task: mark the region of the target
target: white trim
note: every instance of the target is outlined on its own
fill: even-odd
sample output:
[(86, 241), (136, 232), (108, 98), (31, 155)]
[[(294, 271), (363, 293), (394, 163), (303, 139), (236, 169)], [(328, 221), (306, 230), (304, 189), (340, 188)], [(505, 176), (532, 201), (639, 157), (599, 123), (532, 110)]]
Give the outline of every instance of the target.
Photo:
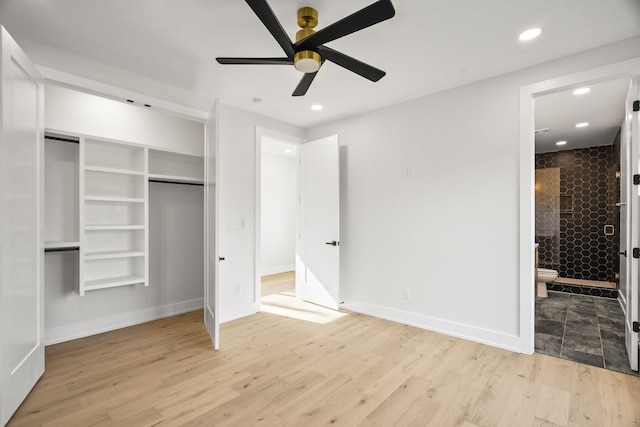
[(220, 311), (220, 324), (228, 322), (245, 317), (253, 315), (259, 312), (260, 310), (259, 304), (255, 303), (254, 304), (244, 305), (239, 305), (232, 307), (222, 308)]
[(519, 204), (520, 216), (519, 247), (520, 259), (519, 263), (520, 277), (520, 342), (517, 346), (522, 353), (530, 354), (534, 353), (534, 305), (535, 301), (533, 289), (534, 275), (534, 265), (533, 251), (535, 238), (534, 221), (534, 198), (533, 187), (534, 177), (534, 97), (561, 91), (576, 87), (620, 78), (631, 77), (640, 74), (640, 57), (600, 67), (535, 83), (521, 88), (520, 93), (520, 161)]
[(50, 345), (85, 337), (122, 328), (147, 322), (188, 312), (204, 308), (204, 298), (195, 299), (121, 314), (77, 323), (45, 330), (45, 345)]
[[(140, 93), (96, 81), (54, 69), (42, 66), (36, 66), (37, 68), (45, 78), (45, 82), (59, 86), (119, 101), (126, 101), (128, 99), (134, 99), (141, 108), (145, 104), (151, 105), (154, 109), (164, 111), (173, 115), (198, 121), (203, 122), (207, 120), (209, 116), (209, 110), (201, 110), (196, 108), (190, 107)], [(215, 100), (211, 100), (212, 105)]]
[(345, 300), (341, 308), (355, 312), (372, 316), (448, 335), (467, 340), (481, 343), (515, 352), (521, 352), (519, 336), (500, 333), (495, 331), (425, 315), (370, 303), (349, 300)]

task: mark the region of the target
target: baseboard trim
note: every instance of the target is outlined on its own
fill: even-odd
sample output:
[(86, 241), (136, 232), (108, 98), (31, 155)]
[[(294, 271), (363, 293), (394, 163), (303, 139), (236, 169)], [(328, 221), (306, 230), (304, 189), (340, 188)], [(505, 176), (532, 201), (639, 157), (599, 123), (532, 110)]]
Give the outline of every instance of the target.
[(131, 312), (116, 315), (55, 328), (45, 329), (45, 345), (50, 345), (68, 341), (143, 323), (204, 308), (204, 298), (198, 298), (192, 300)]
[(295, 267), (296, 266), (292, 263), (290, 264), (275, 266), (265, 267), (261, 268), (261, 276), (271, 275), (276, 274), (287, 272), (294, 271)]
[(522, 353), (520, 337), (460, 323), (416, 313), (405, 311), (370, 303), (345, 300), (341, 307), (351, 311), (376, 317), (448, 335), (467, 340), (477, 342), (515, 352)]
[(220, 324), (224, 323), (255, 314), (260, 311), (259, 305), (254, 303), (254, 304), (238, 306), (222, 309), (220, 315)]

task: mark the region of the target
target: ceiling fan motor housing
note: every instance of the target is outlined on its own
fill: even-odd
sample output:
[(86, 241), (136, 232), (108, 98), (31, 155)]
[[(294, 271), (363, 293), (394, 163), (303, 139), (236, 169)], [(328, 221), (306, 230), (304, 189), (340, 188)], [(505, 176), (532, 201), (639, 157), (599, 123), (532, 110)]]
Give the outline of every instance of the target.
[[(302, 29), (296, 33), (296, 42), (297, 42), (309, 36), (315, 32), (313, 29), (318, 25), (318, 12), (314, 9), (310, 7), (303, 7), (297, 11), (297, 20), (298, 24)], [(316, 52), (308, 50), (298, 51), (294, 56), (294, 67), (299, 71), (306, 73), (313, 73), (317, 72), (321, 64), (321, 56)]]

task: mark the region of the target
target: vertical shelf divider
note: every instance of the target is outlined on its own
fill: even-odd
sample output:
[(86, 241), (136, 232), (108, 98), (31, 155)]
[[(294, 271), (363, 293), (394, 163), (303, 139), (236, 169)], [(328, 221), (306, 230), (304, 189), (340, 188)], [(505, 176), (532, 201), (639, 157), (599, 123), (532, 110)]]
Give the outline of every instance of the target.
[(79, 239), (80, 243), (79, 248), (79, 279), (77, 283), (77, 293), (83, 297), (85, 294), (84, 284), (86, 248), (85, 223), (85, 174), (84, 170), (85, 162), (85, 137), (80, 135), (79, 142), (79, 164), (78, 171), (79, 175), (78, 179), (79, 185), (79, 210), (78, 214), (79, 230)]
[(84, 136), (80, 138), (79, 216), (80, 230), (79, 295), (85, 295), (86, 291), (139, 284), (148, 285), (149, 270), (148, 199), (148, 149), (142, 146), (116, 141)]

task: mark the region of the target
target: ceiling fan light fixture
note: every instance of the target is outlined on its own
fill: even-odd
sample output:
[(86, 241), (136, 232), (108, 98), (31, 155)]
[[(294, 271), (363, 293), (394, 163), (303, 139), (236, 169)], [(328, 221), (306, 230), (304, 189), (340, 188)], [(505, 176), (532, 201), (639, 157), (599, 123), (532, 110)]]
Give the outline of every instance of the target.
[(246, 0), (246, 2), (284, 52), (285, 57), (216, 57), (216, 61), (220, 64), (253, 65), (292, 65), (304, 74), (292, 94), (293, 97), (304, 96), (312, 83), (325, 60), (332, 62), (375, 83), (387, 74), (383, 71), (324, 45), (325, 44), (390, 19), (395, 15), (395, 10), (390, 0), (379, 0), (347, 16), (316, 32), (314, 28), (318, 25), (318, 12), (310, 7), (299, 8), (297, 24), (302, 28), (297, 32), (294, 44), (266, 0)]
[(301, 51), (295, 54), (294, 59), (294, 65), (297, 70), (306, 73), (314, 73), (318, 71), (320, 67), (321, 63), (321, 59), (320, 55), (316, 52), (305, 50), (306, 51)]

